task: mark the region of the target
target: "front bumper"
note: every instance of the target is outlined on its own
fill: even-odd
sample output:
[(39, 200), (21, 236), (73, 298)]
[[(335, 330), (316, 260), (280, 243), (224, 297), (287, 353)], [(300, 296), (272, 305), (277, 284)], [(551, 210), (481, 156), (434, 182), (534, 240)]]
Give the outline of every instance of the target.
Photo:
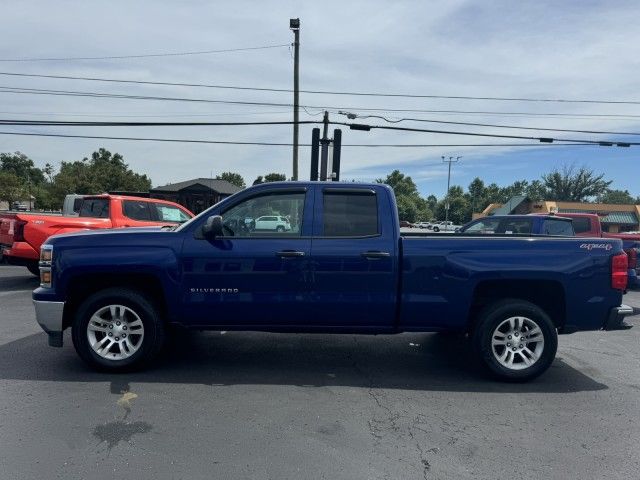
[(624, 318), (634, 314), (634, 308), (624, 304), (617, 307), (611, 309), (609, 316), (603, 330), (627, 330), (633, 327), (625, 322), (624, 323)]
[(43, 301), (33, 300), (36, 314), (36, 320), (41, 327), (48, 335), (48, 340), (49, 346), (58, 347), (63, 347), (63, 315), (65, 302)]

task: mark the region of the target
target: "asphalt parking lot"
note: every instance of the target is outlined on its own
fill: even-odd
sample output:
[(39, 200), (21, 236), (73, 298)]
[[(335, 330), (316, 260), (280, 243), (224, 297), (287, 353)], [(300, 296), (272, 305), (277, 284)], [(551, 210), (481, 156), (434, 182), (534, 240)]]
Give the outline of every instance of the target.
[[(0, 477), (6, 479), (81, 478), (147, 478), (354, 479), (639, 478), (640, 410), (640, 316), (629, 319), (638, 326), (630, 331), (582, 333), (561, 337), (558, 358), (548, 372), (532, 383), (511, 386), (486, 379), (472, 363), (465, 340), (426, 334), (369, 337), (218, 332), (182, 334), (152, 370), (132, 374), (110, 375), (90, 372), (76, 356), (67, 334), (64, 349), (49, 348), (35, 320), (29, 296), (37, 281), (23, 268), (0, 265)], [(640, 291), (627, 294), (624, 302), (640, 308)]]

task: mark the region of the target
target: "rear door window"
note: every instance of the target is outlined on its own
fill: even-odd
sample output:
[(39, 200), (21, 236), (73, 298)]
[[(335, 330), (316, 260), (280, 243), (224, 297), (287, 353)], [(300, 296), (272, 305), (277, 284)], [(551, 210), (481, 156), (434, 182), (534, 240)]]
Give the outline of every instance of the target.
[(79, 214), (80, 217), (101, 218), (109, 218), (109, 199), (103, 198), (98, 199), (85, 199), (82, 204)]
[(142, 201), (125, 200), (123, 203), (123, 211), (124, 215), (130, 219), (140, 221), (153, 221), (152, 213), (149, 207), (149, 202)]
[(573, 228), (576, 234), (579, 234), (592, 231), (591, 223), (591, 219), (582, 217), (572, 218)]
[(543, 234), (547, 235), (566, 236), (574, 236), (574, 229), (571, 221), (556, 220), (546, 219), (543, 224)]
[(379, 234), (377, 198), (375, 192), (367, 190), (346, 192), (334, 191), (324, 191), (323, 196), (323, 236), (352, 237), (370, 236)]

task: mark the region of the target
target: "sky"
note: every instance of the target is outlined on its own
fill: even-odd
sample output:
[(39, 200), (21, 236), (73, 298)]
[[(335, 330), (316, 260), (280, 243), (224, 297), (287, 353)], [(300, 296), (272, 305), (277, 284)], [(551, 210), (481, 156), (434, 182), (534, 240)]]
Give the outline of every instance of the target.
[[(175, 53), (291, 44), (290, 17), (301, 19), (300, 89), (345, 92), (373, 92), (426, 95), (639, 101), (640, 2), (608, 1), (352, 1), (348, 2), (252, 1), (3, 1), (3, 40), (0, 44), (0, 72), (292, 89), (293, 63), (291, 46), (220, 53), (103, 60), (19, 61), (15, 59), (89, 57)], [(462, 157), (452, 168), (451, 184), (467, 186), (475, 176), (506, 186), (516, 180), (539, 178), (541, 174), (566, 165), (587, 166), (613, 180), (612, 186), (640, 196), (640, 147), (542, 146), (379, 148), (342, 147), (342, 179), (372, 181), (398, 169), (412, 177), (423, 195), (444, 195), (448, 170), (441, 157)], [(404, 118), (612, 132), (640, 132), (640, 105), (352, 96), (300, 93), (301, 120), (320, 120), (325, 108), (333, 121), (348, 121), (337, 110), (380, 115), (392, 121)], [(256, 177), (273, 171), (292, 175), (292, 147), (143, 142), (0, 135), (0, 152), (22, 151), (39, 166), (82, 159), (101, 147), (122, 154), (132, 169), (148, 175), (156, 186), (235, 170), (250, 184)], [(0, 90), (0, 119), (120, 121), (292, 121), (291, 107), (79, 97), (11, 93)], [(169, 86), (141, 85), (0, 75), (0, 86), (249, 102), (292, 103), (292, 93)], [(65, 127), (3, 126), (0, 131), (11, 132), (291, 143), (292, 126), (194, 127)], [(343, 126), (343, 144), (482, 144), (527, 143), (531, 141), (416, 132), (380, 131), (353, 131)], [(595, 140), (639, 141), (639, 136), (519, 130), (404, 121), (394, 125), (419, 128)], [(364, 109), (452, 110), (483, 113), (371, 112)], [(300, 148), (300, 179), (308, 178), (310, 149)], [(300, 125), (300, 142), (310, 143), (312, 125)], [(367, 118), (355, 122), (388, 125), (383, 119)]]

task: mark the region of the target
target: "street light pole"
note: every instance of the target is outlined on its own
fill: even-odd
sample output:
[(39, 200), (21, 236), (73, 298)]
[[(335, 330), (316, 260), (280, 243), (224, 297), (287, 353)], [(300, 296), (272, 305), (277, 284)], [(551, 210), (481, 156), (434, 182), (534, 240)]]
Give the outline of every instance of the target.
[(293, 119), (294, 123), (293, 128), (293, 155), (292, 178), (294, 181), (298, 180), (298, 154), (299, 132), (299, 56), (300, 34), (300, 21), (298, 17), (294, 19), (290, 19), (290, 28), (294, 34), (294, 88), (293, 111)]
[(445, 230), (448, 225), (449, 211), (450, 205), (449, 198), (450, 188), (451, 166), (452, 163), (457, 163), (462, 156), (455, 157), (455, 161), (451, 155), (446, 161), (444, 156), (442, 156), (442, 161), (448, 163), (448, 174), (447, 187), (445, 201)]

